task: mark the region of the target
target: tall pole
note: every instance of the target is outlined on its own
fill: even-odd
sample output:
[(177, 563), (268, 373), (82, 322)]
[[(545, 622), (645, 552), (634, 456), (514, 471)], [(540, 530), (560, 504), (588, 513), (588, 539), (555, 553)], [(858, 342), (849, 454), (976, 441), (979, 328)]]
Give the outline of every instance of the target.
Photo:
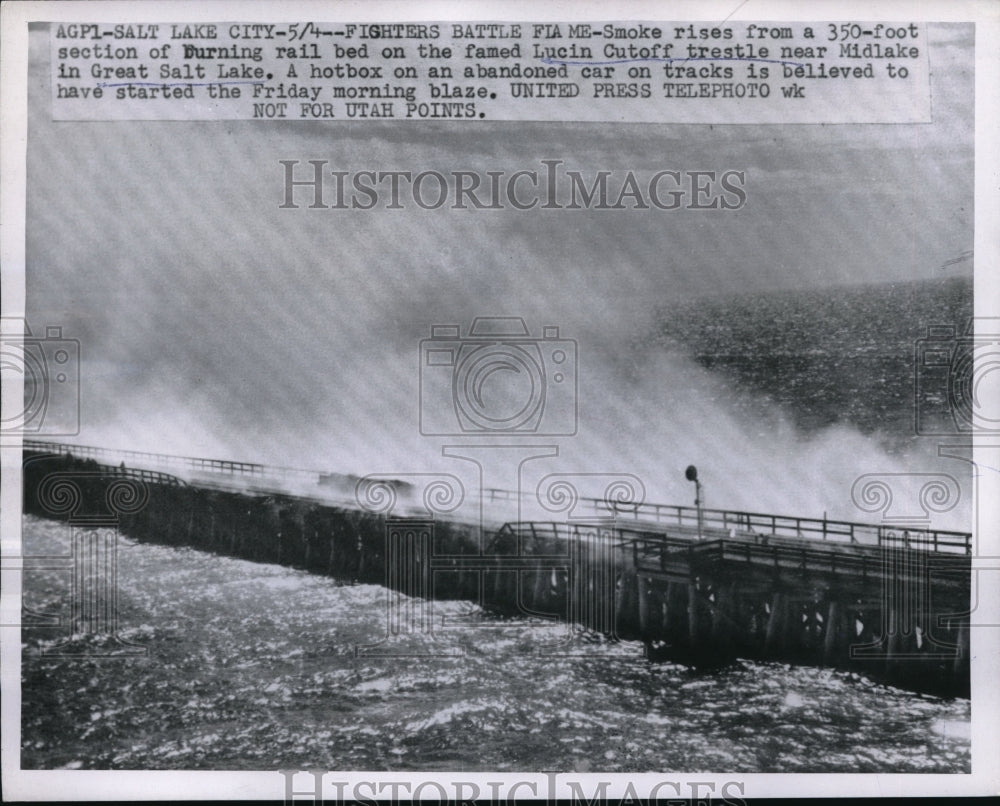
[(689, 465), (684, 473), (687, 480), (694, 482), (696, 489), (695, 503), (697, 514), (697, 518), (698, 540), (703, 539), (703, 492), (701, 483), (698, 477), (697, 468), (693, 465)]
[(703, 508), (702, 485), (700, 481), (696, 479), (696, 494), (695, 505), (697, 510), (698, 532), (699, 540), (703, 539)]

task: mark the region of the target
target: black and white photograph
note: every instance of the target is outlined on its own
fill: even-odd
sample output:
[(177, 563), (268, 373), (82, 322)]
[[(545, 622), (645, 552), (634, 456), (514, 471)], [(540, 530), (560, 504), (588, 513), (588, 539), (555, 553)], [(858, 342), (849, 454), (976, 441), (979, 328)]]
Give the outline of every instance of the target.
[(998, 601), (997, 469), (1000, 465), (1000, 317), (997, 304), (996, 153), (997, 6), (972, 2), (779, 5), (751, 2), (723, 4), (385, 3), (8, 3), (3, 10), (3, 631), (2, 635), (4, 799), (213, 798), (349, 801), (549, 799), (742, 803), (760, 795), (984, 795), (996, 792)]

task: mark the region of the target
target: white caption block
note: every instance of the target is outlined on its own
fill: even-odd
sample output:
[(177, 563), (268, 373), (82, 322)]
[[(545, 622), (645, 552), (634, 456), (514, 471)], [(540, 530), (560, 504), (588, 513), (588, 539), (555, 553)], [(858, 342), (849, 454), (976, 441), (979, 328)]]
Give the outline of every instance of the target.
[(53, 120), (319, 120), (584, 121), (670, 123), (909, 123), (930, 121), (929, 73), (925, 27), (915, 23), (693, 23), (647, 22), (566, 23), (281, 23), (50, 24)]

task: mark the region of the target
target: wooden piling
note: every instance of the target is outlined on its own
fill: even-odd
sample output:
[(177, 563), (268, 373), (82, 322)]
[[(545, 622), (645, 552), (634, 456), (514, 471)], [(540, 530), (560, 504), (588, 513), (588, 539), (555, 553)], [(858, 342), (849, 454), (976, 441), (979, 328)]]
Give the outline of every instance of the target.
[(484, 606), (490, 605), (495, 601), (496, 577), (497, 573), (496, 569), (490, 568), (484, 568), (481, 572), (481, 579), (482, 587), (480, 604)]
[(504, 603), (505, 583), (506, 582), (504, 572), (498, 568), (493, 571), (492, 577), (493, 585), (491, 600), (494, 605), (500, 605)]
[(651, 623), (649, 581), (646, 577), (641, 576), (637, 576), (637, 606), (639, 629), (639, 636), (644, 639), (652, 636)]
[(699, 592), (696, 583), (690, 582), (687, 589), (688, 595), (688, 642), (691, 647), (697, 646), (701, 641)]
[(512, 570), (505, 570), (501, 572), (501, 602), (502, 606), (512, 611), (518, 611), (519, 595), (519, 572), (516, 568)]
[(195, 530), (195, 513), (196, 509), (195, 502), (191, 502), (186, 530), (186, 539), (184, 542), (188, 545), (193, 545), (193, 538)]
[(770, 605), (770, 612), (768, 621), (764, 649), (766, 655), (770, 655), (776, 650), (780, 633), (779, 632), (783, 619), (783, 612), (784, 598), (781, 592), (775, 592), (772, 597)]
[(337, 565), (338, 555), (336, 535), (332, 527), (327, 530), (328, 549), (327, 556), (327, 574), (334, 575)]
[(721, 586), (715, 593), (715, 599), (712, 611), (712, 638), (714, 643), (724, 648), (729, 644), (729, 602), (731, 598), (730, 592)]
[(654, 579), (648, 579), (648, 615), (650, 632), (653, 637), (662, 637), (664, 632), (663, 608), (664, 610), (663, 599), (664, 590), (660, 587), (657, 587)]
[(952, 673), (956, 678), (968, 671), (968, 664), (970, 645), (968, 625), (963, 623), (958, 626), (958, 648), (952, 664)]
[(586, 592), (584, 573), (585, 566), (581, 557), (582, 541), (574, 537), (574, 546), (576, 550), (571, 553), (570, 593), (569, 591), (571, 619), (585, 627), (586, 603), (585, 598)]
[(671, 587), (671, 583), (668, 582), (665, 589), (661, 591), (659, 602), (660, 611), (659, 616), (659, 630), (665, 636), (669, 636), (671, 629), (671, 607), (670, 603)]
[(637, 574), (633, 571), (626, 571), (621, 574), (616, 594), (615, 629), (617, 637), (624, 639), (631, 639), (636, 637), (638, 629), (637, 618), (638, 600), (637, 589)]
[(669, 621), (667, 625), (667, 634), (672, 642), (686, 643), (689, 635), (688, 603), (687, 596), (687, 583), (671, 582), (668, 587), (669, 613)]
[(550, 593), (550, 598), (554, 612), (561, 614), (564, 617), (568, 617), (569, 609), (569, 604), (567, 591), (568, 587), (568, 572), (564, 569), (560, 569), (554, 572), (553, 579), (553, 587)]
[(887, 624), (887, 635), (884, 642), (885, 650), (885, 661), (884, 666), (886, 674), (893, 676), (897, 670), (901, 641), (899, 613), (897, 607), (888, 603)]
[(215, 542), (215, 525), (216, 519), (214, 507), (211, 507), (209, 511), (209, 521), (207, 533), (207, 543), (209, 546), (213, 546)]
[(534, 571), (534, 581), (532, 599), (532, 607), (538, 612), (544, 612), (548, 602), (548, 597), (550, 582), (550, 569), (543, 568), (541, 565), (536, 565)]
[(534, 578), (535, 576), (534, 569), (520, 569), (515, 572), (516, 576), (516, 606), (518, 611), (526, 614), (533, 609), (534, 601)]
[(803, 624), (801, 603), (795, 600), (790, 596), (785, 596), (784, 628), (782, 634), (783, 652), (787, 655), (794, 655), (800, 653), (803, 643)]
[(828, 605), (826, 621), (824, 628), (823, 657), (823, 664), (827, 666), (834, 665), (834, 660), (837, 656), (839, 640), (839, 626), (840, 614), (837, 600), (831, 600)]

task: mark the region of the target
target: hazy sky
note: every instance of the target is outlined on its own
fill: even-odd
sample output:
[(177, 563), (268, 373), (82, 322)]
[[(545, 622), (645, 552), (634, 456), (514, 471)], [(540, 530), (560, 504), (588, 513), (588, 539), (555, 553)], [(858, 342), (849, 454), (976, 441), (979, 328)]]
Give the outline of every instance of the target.
[[(28, 159), (27, 312), (32, 326), (59, 323), (82, 343), (84, 418), (80, 441), (356, 470), (392, 451), (388, 438), (412, 451), (422, 444), (416, 430), (417, 348), (435, 321), (467, 324), (477, 315), (524, 315), (536, 333), (545, 323), (558, 325), (601, 363), (613, 360), (663, 303), (677, 296), (922, 278), (971, 271), (969, 262), (939, 268), (973, 245), (972, 26), (929, 27), (933, 124), (912, 125), (673, 126), (669, 125), (229, 122), (55, 123), (49, 120), (47, 46), (44, 33), (33, 31)], [(580, 171), (745, 170), (748, 204), (739, 211), (570, 211), (282, 210), (282, 159), (325, 159), (340, 170), (512, 170), (537, 168), (541, 158), (555, 158)], [(602, 400), (601, 441), (613, 430), (613, 370), (591, 387)]]

